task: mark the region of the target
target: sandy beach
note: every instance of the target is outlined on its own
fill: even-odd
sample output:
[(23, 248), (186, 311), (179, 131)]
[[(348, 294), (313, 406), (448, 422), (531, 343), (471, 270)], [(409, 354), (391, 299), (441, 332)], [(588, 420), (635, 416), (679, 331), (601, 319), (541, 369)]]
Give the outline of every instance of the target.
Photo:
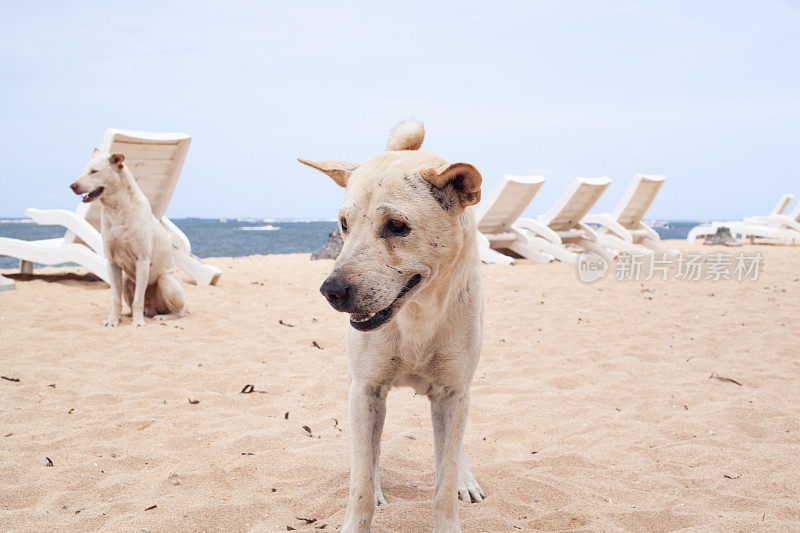
[[(109, 313), (109, 288), (77, 268), (48, 268), (37, 278), (15, 276), (16, 290), (0, 293), (0, 375), (0, 401), (0, 531), (238, 531), (335, 530), (341, 526), (347, 497), (349, 431), (344, 333), (346, 317), (333, 311), (316, 290), (333, 263), (297, 254), (207, 260), (224, 270), (219, 287), (185, 285), (191, 313), (181, 320), (134, 330), (126, 317), (121, 328), (105, 329), (99, 323)], [(758, 281), (619, 281), (611, 277), (591, 285), (578, 281), (574, 264), (484, 265), (485, 319), (484, 349), (474, 382), (465, 446), (474, 474), (488, 495), (482, 504), (459, 504), (464, 531), (600, 530), (605, 531), (797, 531), (800, 527), (800, 332), (797, 319), (800, 302), (800, 247), (755, 245), (725, 250), (696, 245), (696, 252), (761, 253), (765, 259)], [(432, 524), (433, 458), (428, 401), (406, 388), (391, 392), (382, 446), (381, 477), (389, 505), (376, 509), (374, 531), (429, 531)]]

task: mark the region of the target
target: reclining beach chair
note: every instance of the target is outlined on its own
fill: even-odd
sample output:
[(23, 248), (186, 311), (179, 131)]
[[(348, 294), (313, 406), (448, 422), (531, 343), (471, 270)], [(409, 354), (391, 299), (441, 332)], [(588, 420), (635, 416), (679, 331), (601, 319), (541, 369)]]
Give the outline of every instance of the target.
[[(125, 155), (125, 161), (151, 205), (154, 214), (162, 223), (171, 237), (176, 266), (194, 278), (198, 285), (216, 284), (222, 271), (214, 266), (204, 263), (191, 254), (191, 246), (187, 236), (164, 215), (178, 180), (191, 139), (190, 135), (175, 133), (154, 133), (109, 129), (105, 134), (100, 150), (109, 153), (121, 153)], [(63, 225), (67, 230), (63, 238), (28, 241), (9, 238), (0, 238), (0, 255), (19, 258), (21, 273), (33, 274), (33, 263), (52, 265), (67, 263), (78, 263), (108, 283), (108, 268), (100, 232), (102, 204), (98, 202), (80, 203), (75, 212), (60, 209), (50, 210), (27, 209), (25, 214), (40, 225)]]
[(734, 236), (749, 237), (751, 241), (755, 238), (762, 238), (777, 239), (787, 244), (795, 244), (800, 243), (800, 202), (796, 205), (794, 210), (788, 215), (782, 214), (794, 196), (790, 194), (783, 194), (769, 215), (761, 216), (746, 217), (741, 221), (718, 222), (697, 226), (690, 231), (686, 241), (693, 242), (698, 238), (716, 234), (719, 227), (728, 227)]
[(599, 244), (622, 253), (636, 256), (652, 254), (656, 252), (672, 255), (678, 255), (679, 251), (666, 247), (661, 243), (658, 233), (649, 226), (643, 223), (642, 219), (652, 203), (665, 179), (663, 176), (637, 174), (631, 183), (622, 199), (613, 212), (596, 215), (588, 215), (583, 219), (583, 223), (600, 225), (596, 231)]
[(513, 227), (514, 224), (541, 187), (545, 180), (543, 176), (517, 176), (505, 175), (481, 204), (476, 213), (476, 221), (481, 261), (488, 263), (500, 263), (509, 264), (514, 262), (513, 258), (496, 250), (509, 250), (525, 258), (538, 263), (553, 261), (552, 255), (533, 249), (530, 245), (527, 235), (522, 231)]
[(579, 254), (568, 248), (567, 245), (579, 246), (585, 250), (593, 252), (608, 261), (612, 260), (617, 254), (599, 244), (597, 233), (591, 228), (582, 222), (583, 219), (612, 181), (607, 177), (597, 178), (576, 178), (549, 212), (534, 219), (520, 218), (515, 222), (514, 227), (525, 232), (531, 247), (535, 250), (552, 255), (560, 261), (575, 263)]

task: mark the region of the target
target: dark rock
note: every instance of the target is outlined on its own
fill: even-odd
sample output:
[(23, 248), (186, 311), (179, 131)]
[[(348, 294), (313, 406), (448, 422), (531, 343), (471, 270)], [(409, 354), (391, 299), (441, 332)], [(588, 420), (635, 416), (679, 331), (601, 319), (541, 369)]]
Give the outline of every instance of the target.
[(343, 241), (341, 235), (340, 230), (337, 228), (330, 231), (328, 240), (324, 246), (319, 251), (315, 252), (311, 255), (311, 260), (326, 259), (336, 259), (341, 252), (343, 245)]
[(734, 239), (729, 228), (727, 227), (718, 227), (715, 235), (706, 237), (703, 244), (708, 245), (741, 246), (743, 244)]

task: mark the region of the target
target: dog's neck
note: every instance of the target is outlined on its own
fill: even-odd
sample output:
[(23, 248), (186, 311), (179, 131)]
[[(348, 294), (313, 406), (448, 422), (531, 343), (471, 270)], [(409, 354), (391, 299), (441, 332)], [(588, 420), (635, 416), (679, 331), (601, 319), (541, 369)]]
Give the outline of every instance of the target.
[(120, 180), (118, 188), (112, 192), (101, 196), (100, 201), (107, 210), (116, 212), (139, 209), (142, 202), (149, 203), (136, 182), (134, 177), (127, 166), (123, 166), (119, 173)]
[[(456, 308), (462, 306), (465, 298), (482, 298), (480, 291), (480, 263), (475, 222), (471, 210), (467, 210), (459, 216), (459, 222), (463, 232), (463, 246), (454, 261), (444, 269), (437, 272), (437, 278), (450, 279), (449, 283), (434, 283), (422, 290), (399, 311), (396, 322), (400, 337), (415, 338), (422, 343), (434, 337), (441, 326), (440, 321), (451, 319), (457, 315)], [(471, 287), (479, 294), (467, 294)]]

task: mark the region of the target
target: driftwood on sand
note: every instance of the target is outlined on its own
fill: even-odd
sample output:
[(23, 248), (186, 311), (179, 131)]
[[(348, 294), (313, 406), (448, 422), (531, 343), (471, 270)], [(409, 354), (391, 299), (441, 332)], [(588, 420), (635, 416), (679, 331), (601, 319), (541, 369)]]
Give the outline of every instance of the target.
[(315, 252), (311, 255), (311, 260), (326, 259), (336, 259), (341, 252), (343, 245), (343, 241), (341, 235), (340, 230), (337, 228), (330, 231), (328, 240), (325, 244), (319, 251)]

